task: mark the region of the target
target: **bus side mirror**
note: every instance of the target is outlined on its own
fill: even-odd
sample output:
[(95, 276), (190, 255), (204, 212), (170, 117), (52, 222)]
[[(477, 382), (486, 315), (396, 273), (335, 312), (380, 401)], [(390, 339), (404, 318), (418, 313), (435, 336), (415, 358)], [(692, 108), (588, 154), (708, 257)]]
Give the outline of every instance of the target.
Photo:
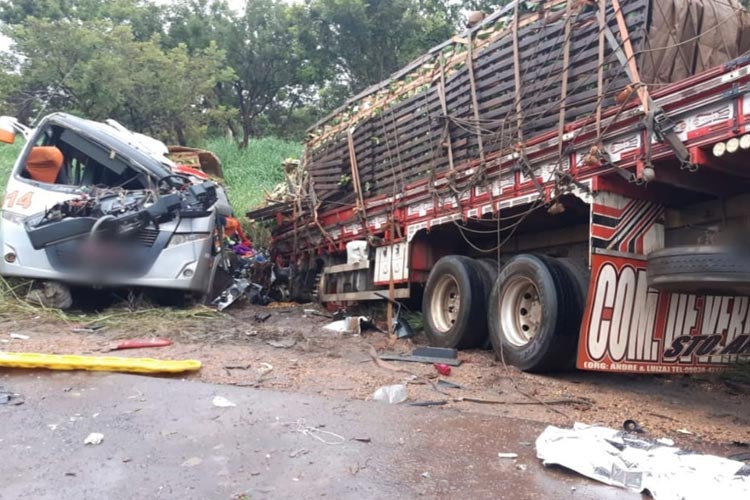
[(0, 116), (0, 142), (8, 144), (13, 144), (15, 140), (17, 124), (18, 123), (16, 119), (12, 117), (6, 116)]

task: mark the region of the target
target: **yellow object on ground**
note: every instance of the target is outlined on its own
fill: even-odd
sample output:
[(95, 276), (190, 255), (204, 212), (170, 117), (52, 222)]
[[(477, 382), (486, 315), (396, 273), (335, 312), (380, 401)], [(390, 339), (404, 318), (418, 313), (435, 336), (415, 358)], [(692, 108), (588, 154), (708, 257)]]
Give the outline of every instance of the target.
[(176, 373), (188, 371), (195, 371), (201, 369), (201, 362), (196, 360), (160, 360), (148, 358), (134, 358), (106, 356), (55, 355), (49, 354), (0, 352), (0, 367), (64, 370), (79, 370), (125, 372), (140, 373)]

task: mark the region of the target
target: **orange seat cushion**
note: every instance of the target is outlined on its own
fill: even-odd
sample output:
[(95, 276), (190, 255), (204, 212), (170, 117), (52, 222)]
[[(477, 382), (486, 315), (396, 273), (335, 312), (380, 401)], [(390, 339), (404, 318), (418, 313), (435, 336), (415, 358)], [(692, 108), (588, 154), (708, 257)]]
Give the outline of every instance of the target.
[(26, 170), (32, 179), (39, 182), (51, 183), (55, 182), (62, 167), (63, 163), (63, 154), (57, 147), (51, 146), (35, 146), (29, 153), (26, 163)]

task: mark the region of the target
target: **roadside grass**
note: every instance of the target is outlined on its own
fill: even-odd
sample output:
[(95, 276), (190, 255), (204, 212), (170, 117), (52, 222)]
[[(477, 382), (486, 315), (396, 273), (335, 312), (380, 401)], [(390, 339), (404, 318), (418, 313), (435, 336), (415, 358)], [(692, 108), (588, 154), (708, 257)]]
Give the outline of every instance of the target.
[(213, 152), (221, 159), (229, 198), (237, 215), (242, 218), (247, 211), (262, 204), (265, 199), (265, 191), (271, 192), (276, 185), (284, 180), (282, 161), (288, 158), (298, 158), (302, 152), (302, 146), (298, 143), (273, 137), (267, 137), (252, 140), (246, 149), (240, 150), (234, 141), (224, 138), (215, 138), (207, 141), (204, 147)]
[(21, 138), (17, 137), (15, 143), (11, 145), (9, 144), (4, 144), (0, 143), (0, 192), (4, 193), (6, 183), (11, 172), (15, 161), (24, 144)]

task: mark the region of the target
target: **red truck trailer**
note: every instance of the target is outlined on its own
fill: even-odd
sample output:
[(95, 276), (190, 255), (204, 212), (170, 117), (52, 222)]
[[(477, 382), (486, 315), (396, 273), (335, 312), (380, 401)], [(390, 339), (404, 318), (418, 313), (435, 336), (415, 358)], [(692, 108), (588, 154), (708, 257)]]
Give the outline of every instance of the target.
[(327, 305), (393, 298), (421, 303), (425, 333), (434, 346), (469, 348), (491, 344), (504, 361), (533, 372), (572, 368), (600, 371), (674, 373), (714, 370), (750, 354), (750, 246), (747, 241), (750, 212), (750, 56), (750, 19), (736, 0), (549, 0), (545, 2), (516, 2), (485, 18), (483, 22), (435, 48), (387, 80), (368, 89), (310, 129), (300, 168), (291, 178), (287, 199), (248, 213), (252, 219), (274, 219), (273, 250), (277, 264), (287, 267), (292, 297), (314, 296)]

